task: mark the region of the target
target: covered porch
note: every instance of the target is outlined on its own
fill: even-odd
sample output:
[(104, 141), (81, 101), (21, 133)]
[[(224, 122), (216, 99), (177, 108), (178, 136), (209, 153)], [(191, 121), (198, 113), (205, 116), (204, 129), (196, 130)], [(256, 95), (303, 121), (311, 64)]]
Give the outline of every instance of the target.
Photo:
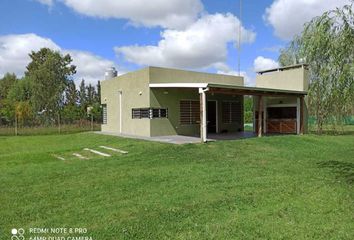
[[(199, 96), (199, 117), (198, 122), (200, 129), (199, 141), (205, 142), (210, 141), (230, 139), (234, 139), (257, 136), (260, 137), (265, 134), (274, 133), (285, 133), (304, 134), (304, 115), (305, 111), (304, 98), (307, 92), (299, 91), (283, 90), (240, 86), (200, 83), (158, 83), (156, 84), (150, 84), (150, 88), (173, 88), (183, 90), (198, 90)], [(244, 131), (243, 126), (243, 99), (241, 103), (242, 107), (241, 111), (236, 111), (228, 113), (231, 117), (236, 114), (237, 119), (241, 119), (242, 127), (239, 127), (236, 132), (224, 132), (220, 127), (220, 115), (213, 113), (218, 111), (218, 106), (213, 99), (214, 94), (221, 95), (232, 95), (233, 97), (242, 96), (253, 96), (253, 131)]]

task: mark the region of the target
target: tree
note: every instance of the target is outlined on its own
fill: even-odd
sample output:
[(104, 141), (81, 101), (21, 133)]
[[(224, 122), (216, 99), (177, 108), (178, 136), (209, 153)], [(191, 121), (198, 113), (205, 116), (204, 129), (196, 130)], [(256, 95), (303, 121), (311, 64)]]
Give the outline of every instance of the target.
[(1, 79), (0, 80), (0, 124), (8, 124), (12, 122), (13, 122), (15, 112), (13, 102), (8, 99), (9, 93), (18, 80), (15, 74), (12, 74), (8, 73)]
[[(24, 75), (31, 80), (32, 92), (31, 101), (34, 111), (43, 113), (44, 119), (47, 123), (54, 120), (56, 115), (60, 117), (60, 111), (63, 106), (63, 101), (64, 99), (63, 94), (66, 87), (73, 74), (76, 74), (76, 66), (71, 65), (72, 59), (69, 54), (62, 56), (60, 52), (54, 51), (48, 48), (43, 48), (36, 52), (32, 51), (30, 55), (31, 61), (27, 67), (27, 70)], [(58, 118), (58, 124), (59, 122), (59, 117)]]
[(76, 87), (74, 81), (70, 80), (69, 82), (68, 80), (67, 86), (65, 90), (65, 99), (66, 105), (76, 106), (78, 102), (78, 90), (77, 92)]
[(15, 85), (18, 79), (17, 78), (15, 74), (6, 73), (4, 77), (1, 79), (0, 80), (0, 99), (6, 99), (9, 92), (13, 85)]
[(309, 64), (310, 68), (309, 105), (309, 110), (316, 118), (317, 129), (318, 133), (322, 133), (324, 123), (331, 123), (334, 129), (339, 125), (343, 124), (345, 116), (349, 115), (353, 108), (354, 96), (354, 23), (353, 4), (338, 9), (326, 12), (321, 16), (315, 18), (306, 24), (303, 33), (294, 39), (288, 48), (282, 51), (279, 59), (282, 64), (288, 64), (288, 60), (292, 54), (297, 60), (304, 59)]

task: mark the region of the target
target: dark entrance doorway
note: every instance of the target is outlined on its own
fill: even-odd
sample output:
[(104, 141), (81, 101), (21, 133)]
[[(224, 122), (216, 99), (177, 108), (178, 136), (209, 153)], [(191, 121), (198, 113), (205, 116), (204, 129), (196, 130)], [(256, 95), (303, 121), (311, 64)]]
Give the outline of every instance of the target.
[(208, 101), (207, 104), (207, 132), (210, 133), (216, 133), (217, 127), (217, 102), (215, 101)]

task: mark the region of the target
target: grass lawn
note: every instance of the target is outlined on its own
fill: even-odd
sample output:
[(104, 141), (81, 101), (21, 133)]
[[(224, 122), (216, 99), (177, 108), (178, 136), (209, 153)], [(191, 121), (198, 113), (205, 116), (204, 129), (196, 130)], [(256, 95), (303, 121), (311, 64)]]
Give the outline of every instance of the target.
[[(112, 239), (354, 239), (354, 135), (332, 136), (279, 136), (215, 142), (204, 144), (173, 145), (85, 133), (62, 135), (0, 137), (0, 239), (10, 239), (10, 231), (14, 227), (27, 229), (31, 227), (83, 227), (88, 229), (88, 235), (95, 239), (107, 240)], [(100, 157), (81, 149), (87, 147), (109, 153), (112, 157)], [(121, 154), (98, 148), (101, 144), (129, 151), (129, 154)], [(78, 160), (71, 153), (80, 153), (91, 160)], [(53, 154), (64, 156), (66, 161), (56, 159)]]

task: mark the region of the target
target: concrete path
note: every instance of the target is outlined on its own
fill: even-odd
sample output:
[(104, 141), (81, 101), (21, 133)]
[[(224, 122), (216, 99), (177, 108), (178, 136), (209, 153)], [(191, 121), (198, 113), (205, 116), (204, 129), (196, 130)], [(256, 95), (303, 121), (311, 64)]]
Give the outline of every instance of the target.
[[(115, 136), (126, 138), (138, 139), (151, 141), (167, 143), (176, 144), (200, 143), (201, 143), (201, 140), (199, 136), (187, 136), (177, 135), (165, 136), (147, 137), (137, 136), (133, 135), (119, 134), (107, 132), (94, 132), (98, 134), (99, 134)], [(238, 132), (234, 133), (224, 133), (212, 134), (208, 134), (208, 140), (206, 141), (227, 140), (233, 140), (245, 138), (253, 137), (257, 136), (252, 132)]]

